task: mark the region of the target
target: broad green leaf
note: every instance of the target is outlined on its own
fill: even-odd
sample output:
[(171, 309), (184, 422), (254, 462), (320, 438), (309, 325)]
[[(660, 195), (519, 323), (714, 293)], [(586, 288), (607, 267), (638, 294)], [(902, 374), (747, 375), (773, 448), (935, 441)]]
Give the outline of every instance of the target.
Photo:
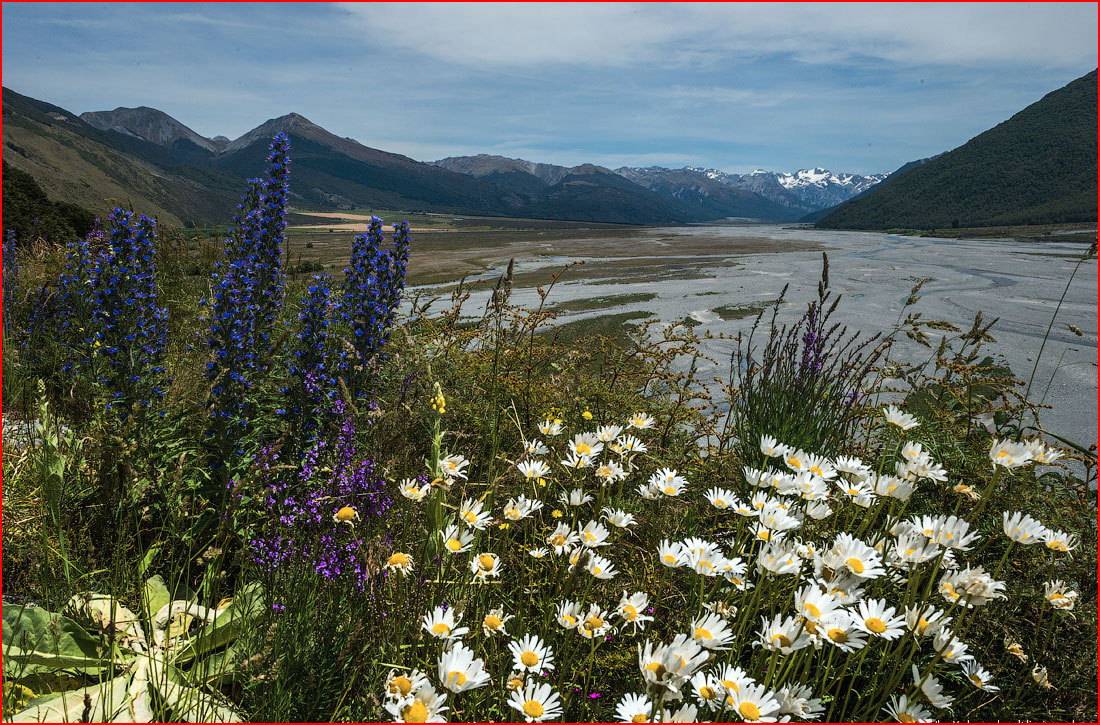
[(139, 564), (138, 573), (138, 577), (144, 576), (146, 572), (160, 552), (162, 547), (160, 543), (155, 543), (147, 550)]
[(77, 622), (106, 632), (115, 631), (121, 646), (145, 650), (145, 636), (137, 615), (113, 598), (107, 595), (88, 593), (74, 595), (68, 604), (66, 610)]
[(42, 668), (49, 669), (99, 667), (107, 664), (100, 640), (90, 634), (77, 622), (63, 615), (54, 614), (42, 609), (3, 603), (3, 649), (5, 658), (23, 666), (27, 672), (38, 671)]
[(239, 667), (244, 658), (235, 643), (220, 652), (214, 652), (198, 659), (193, 664), (186, 672), (189, 681), (195, 684), (218, 687), (231, 681), (239, 674)]
[(263, 613), (262, 590), (259, 584), (254, 583), (244, 587), (226, 607), (219, 611), (215, 620), (201, 629), (175, 654), (175, 663), (184, 663), (220, 648), (232, 642), (244, 629), (252, 624)]
[(243, 718), (224, 698), (184, 684), (184, 676), (170, 666), (163, 676), (150, 677), (150, 683), (163, 700), (166, 707), (170, 709), (173, 718), (195, 723), (219, 723), (242, 722)]
[(13, 716), (12, 722), (135, 722), (128, 706), (130, 701), (128, 690), (131, 675), (123, 675), (107, 682), (80, 689), (35, 698), (28, 703), (26, 708)]
[(143, 590), (142, 604), (144, 613), (147, 619), (151, 622), (154, 618), (157, 612), (171, 601), (171, 596), (161, 576), (157, 575), (146, 580)]

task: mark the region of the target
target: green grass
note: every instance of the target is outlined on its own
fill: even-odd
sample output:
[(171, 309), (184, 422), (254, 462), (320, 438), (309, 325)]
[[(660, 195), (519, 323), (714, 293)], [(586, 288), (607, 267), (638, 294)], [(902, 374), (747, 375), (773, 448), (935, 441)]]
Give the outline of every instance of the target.
[(726, 305), (714, 308), (714, 312), (719, 315), (721, 320), (726, 321), (742, 319), (750, 317), (754, 317), (764, 310), (775, 304), (775, 300), (771, 300), (738, 305)]
[(632, 293), (626, 294), (574, 299), (548, 305), (547, 310), (556, 314), (585, 311), (608, 308), (651, 301), (657, 298), (657, 293)]
[(621, 345), (630, 339), (630, 334), (637, 322), (655, 317), (654, 313), (646, 311), (632, 311), (607, 315), (602, 315), (559, 324), (554, 329), (543, 334), (559, 344), (566, 346), (572, 345), (586, 338), (597, 336), (606, 337)]

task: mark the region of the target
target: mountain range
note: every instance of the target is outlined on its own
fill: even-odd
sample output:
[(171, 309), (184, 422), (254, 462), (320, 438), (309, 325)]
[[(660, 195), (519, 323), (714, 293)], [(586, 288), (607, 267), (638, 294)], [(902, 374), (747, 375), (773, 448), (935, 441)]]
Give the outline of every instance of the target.
[[(894, 172), (864, 176), (813, 168), (787, 173), (762, 170), (739, 175), (708, 168), (563, 166), (482, 154), (421, 162), (337, 136), (295, 112), (269, 120), (236, 139), (203, 136), (158, 109), (139, 107), (77, 114), (3, 88), (4, 163), (29, 175), (20, 188), (40, 187), (49, 202), (66, 202), (101, 214), (117, 204), (154, 215), (167, 225), (225, 224), (231, 217), (246, 179), (263, 174), (270, 137), (281, 132), (289, 135), (292, 148), (291, 204), (315, 210), (363, 209), (448, 212), (473, 215), (638, 224), (693, 223), (729, 218), (814, 222), (821, 227), (854, 229), (929, 228), (1096, 220), (1097, 76), (1095, 69), (954, 150), (906, 164)], [(45, 202), (27, 191), (28, 208)]]
[(235, 207), (245, 179), (263, 172), (269, 139), (280, 131), (289, 135), (292, 147), (291, 201), (295, 206), (320, 210), (368, 208), (636, 224), (702, 222), (734, 216), (789, 222), (858, 192), (878, 178), (831, 173), (818, 169), (787, 174), (760, 172), (742, 176), (702, 169), (622, 168), (615, 170), (591, 164), (566, 167), (495, 156), (456, 157), (427, 164), (334, 135), (296, 112), (269, 120), (236, 139), (203, 136), (160, 110), (143, 106), (77, 114), (3, 88), (4, 159), (30, 175), (51, 198), (73, 202), (100, 214), (117, 205), (131, 206), (170, 225), (202, 225), (226, 223)]

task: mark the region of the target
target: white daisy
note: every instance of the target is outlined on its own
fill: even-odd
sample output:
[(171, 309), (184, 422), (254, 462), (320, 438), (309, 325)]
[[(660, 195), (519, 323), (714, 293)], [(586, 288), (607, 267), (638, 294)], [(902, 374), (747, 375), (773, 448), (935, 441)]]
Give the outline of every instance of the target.
[(558, 718), (562, 711), (558, 695), (552, 691), (551, 685), (545, 684), (530, 683), (522, 691), (516, 690), (510, 693), (508, 704), (522, 714), (526, 722), (543, 722)]
[(515, 670), (522, 672), (530, 672), (536, 675), (555, 669), (553, 651), (539, 636), (529, 634), (517, 641), (513, 640), (507, 645), (513, 656)]

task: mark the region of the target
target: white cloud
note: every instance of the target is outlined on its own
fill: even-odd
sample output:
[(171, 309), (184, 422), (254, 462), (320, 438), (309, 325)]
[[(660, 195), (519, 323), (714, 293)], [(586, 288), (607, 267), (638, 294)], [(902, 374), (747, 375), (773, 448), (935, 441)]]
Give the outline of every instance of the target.
[(1010, 64), (1067, 67), (1095, 65), (1097, 8), (1094, 4), (737, 4), (399, 4), (341, 5), (352, 22), (358, 22), (376, 39), (449, 62), (480, 66), (517, 66), (558, 63), (601, 66), (664, 65), (679, 66), (707, 65), (722, 60), (788, 53), (804, 63), (835, 63), (863, 56), (907, 64), (945, 63)]

